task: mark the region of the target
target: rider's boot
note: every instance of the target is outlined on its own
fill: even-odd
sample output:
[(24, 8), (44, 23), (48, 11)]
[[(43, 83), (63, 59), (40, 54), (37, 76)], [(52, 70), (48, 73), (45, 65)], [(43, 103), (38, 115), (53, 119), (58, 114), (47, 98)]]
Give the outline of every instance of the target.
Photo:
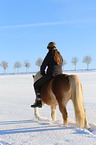
[(35, 103), (32, 105), (31, 106), (31, 107), (36, 108), (37, 107), (41, 108), (42, 107), (41, 96), (40, 98), (40, 93), (37, 93), (37, 95)]

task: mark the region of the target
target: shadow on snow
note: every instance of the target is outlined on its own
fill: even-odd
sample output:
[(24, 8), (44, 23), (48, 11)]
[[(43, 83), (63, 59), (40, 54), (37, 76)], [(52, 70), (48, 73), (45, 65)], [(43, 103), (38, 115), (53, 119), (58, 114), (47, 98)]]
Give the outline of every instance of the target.
[(4, 121), (0, 122), (0, 125), (8, 125), (12, 124), (10, 125), (14, 124), (12, 125), (16, 124), (20, 124), (33, 123), (37, 123), (42, 126), (36, 127), (22, 128), (14, 129), (10, 129), (0, 130), (0, 135), (16, 134), (23, 133), (30, 133), (41, 132), (52, 131), (56, 131), (60, 130), (58, 131), (63, 130), (70, 129), (72, 129), (70, 130), (75, 129), (73, 134), (76, 134), (74, 133), (79, 134), (89, 134), (91, 133), (84, 131), (86, 130), (82, 130), (75, 128), (75, 126), (72, 127), (72, 125), (71, 127), (69, 122), (69, 127), (65, 126), (57, 125), (59, 124), (54, 124), (54, 122), (51, 126), (50, 122), (40, 122), (37, 120), (21, 120), (19, 121)]

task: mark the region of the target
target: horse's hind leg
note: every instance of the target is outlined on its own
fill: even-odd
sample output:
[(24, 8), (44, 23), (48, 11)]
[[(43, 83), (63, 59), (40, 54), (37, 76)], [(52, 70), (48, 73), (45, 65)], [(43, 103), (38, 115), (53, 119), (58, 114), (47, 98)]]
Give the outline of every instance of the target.
[(57, 120), (56, 119), (56, 106), (51, 106), (51, 116), (53, 121)]
[(59, 107), (60, 111), (62, 114), (64, 122), (64, 125), (67, 126), (68, 124), (68, 114), (66, 108), (63, 104), (59, 104)]

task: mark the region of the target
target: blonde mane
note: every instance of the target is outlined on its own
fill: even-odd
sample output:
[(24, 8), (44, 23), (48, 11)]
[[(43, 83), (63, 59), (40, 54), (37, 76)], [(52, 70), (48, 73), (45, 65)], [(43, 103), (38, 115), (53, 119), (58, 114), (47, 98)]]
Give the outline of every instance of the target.
[(37, 72), (35, 76), (34, 77), (34, 83), (42, 77), (41, 73), (39, 72), (41, 71)]

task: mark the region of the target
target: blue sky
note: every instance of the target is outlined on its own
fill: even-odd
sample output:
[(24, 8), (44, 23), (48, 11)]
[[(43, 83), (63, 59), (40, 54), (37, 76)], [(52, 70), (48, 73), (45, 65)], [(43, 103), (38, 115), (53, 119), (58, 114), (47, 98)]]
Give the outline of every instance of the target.
[[(36, 60), (40, 57), (43, 59), (48, 52), (47, 48), (47, 44), (51, 41), (56, 42), (57, 48), (61, 53), (63, 57), (66, 61), (65, 69), (67, 70), (74, 69), (74, 65), (71, 63), (72, 57), (78, 57), (77, 69), (86, 69), (86, 64), (82, 63), (84, 56), (88, 55), (92, 57), (92, 61), (89, 67), (92, 68), (96, 68), (96, 0), (40, 0), (35, 1), (31, 0), (0, 0), (0, 64), (4, 60), (8, 62), (9, 68), (8, 66), (7, 72), (14, 72), (13, 66), (16, 61), (20, 61), (22, 65), (21, 71), (25, 70), (24, 66), (24, 61), (28, 60), (31, 64), (30, 71), (38, 71), (38, 67), (35, 64)], [(0, 66), (0, 72), (2, 72), (2, 68)]]

